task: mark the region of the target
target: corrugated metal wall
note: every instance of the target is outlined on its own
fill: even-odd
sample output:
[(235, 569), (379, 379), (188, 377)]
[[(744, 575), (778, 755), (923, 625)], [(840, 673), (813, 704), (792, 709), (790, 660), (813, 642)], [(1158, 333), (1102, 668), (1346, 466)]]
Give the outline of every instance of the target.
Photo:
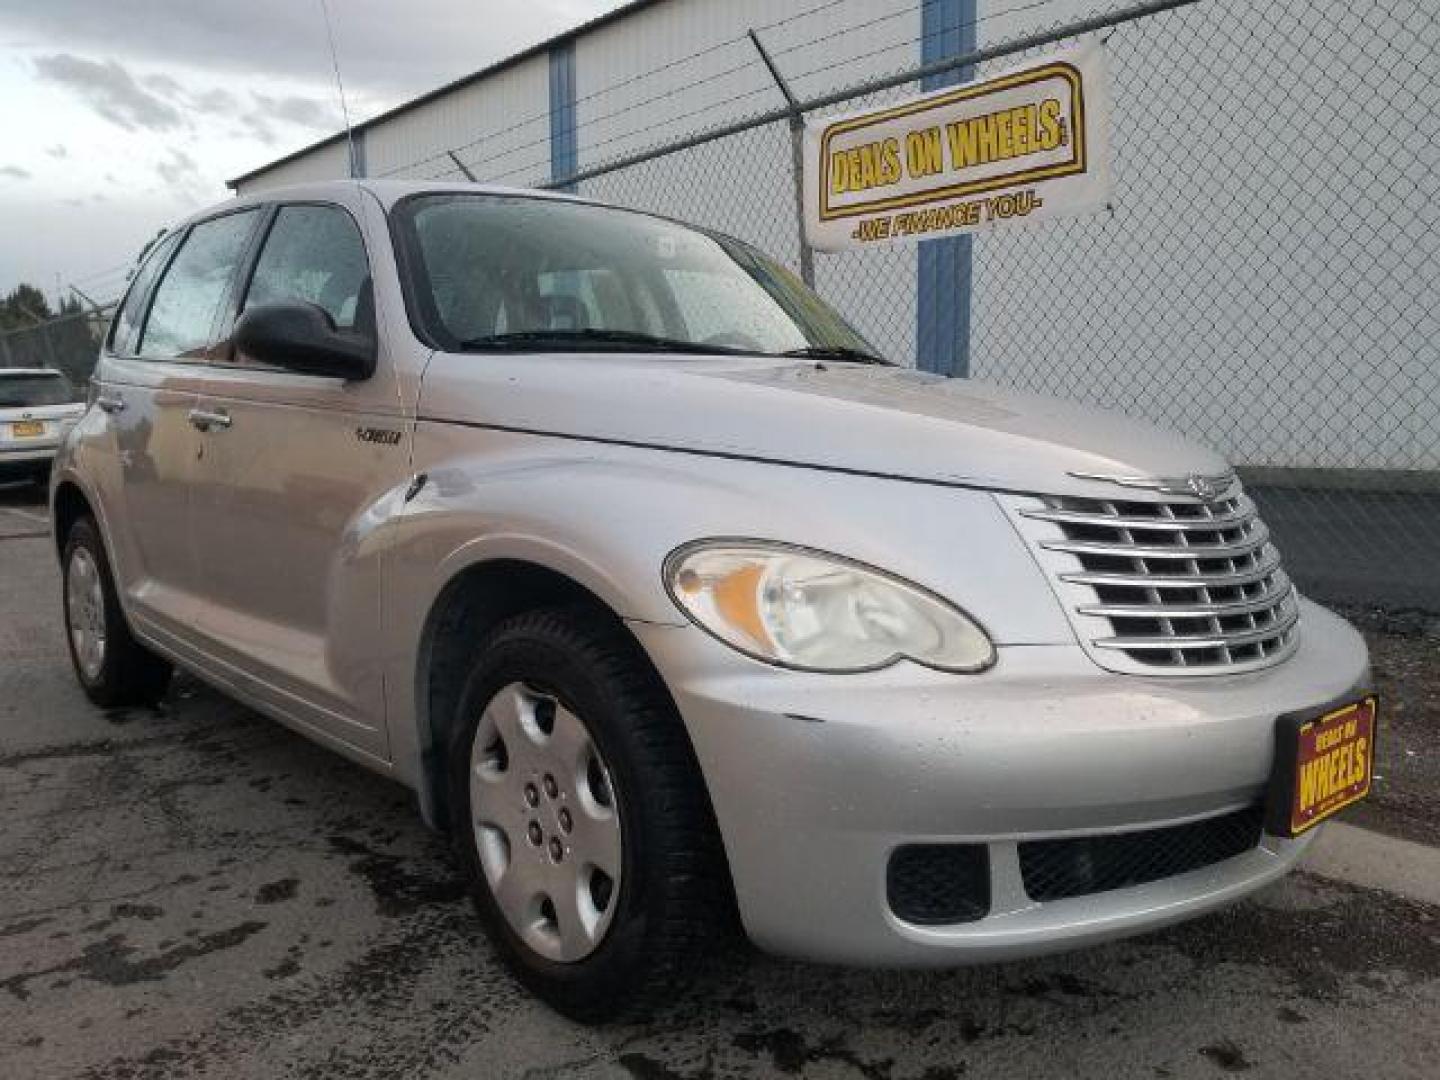
[[(810, 1), (780, 6), (769, 0), (670, 0), (579, 38), (577, 45), (579, 145), (581, 168), (772, 109), (785, 102), (745, 33), (754, 26), (797, 97), (804, 98), (912, 67), (920, 60), (916, 43), (922, 32), (919, 0), (856, 0), (825, 6)], [(583, 184), (581, 194), (654, 210), (741, 236), (795, 267), (799, 256), (791, 175), (789, 132), (783, 124), (775, 124), (653, 163), (635, 174), (604, 177)], [(816, 259), (816, 285), (823, 295), (843, 309), (878, 346), (898, 358), (912, 359), (914, 345), (916, 252), (910, 248), (866, 253), (865, 258), (884, 263), (893, 286), (879, 311), (872, 290), (849, 272), (850, 254)], [(635, 80), (645, 70), (656, 74)]]
[(451, 148), (480, 175), (492, 176), (528, 161), (543, 160), (548, 173), (548, 81), (546, 57), (536, 56), (390, 118), (367, 132), (367, 175), (423, 178), (443, 173), (454, 175), (452, 163), (442, 155)]
[(342, 141), (318, 147), (305, 155), (277, 165), (255, 176), (252, 180), (237, 187), (237, 194), (247, 195), (265, 189), (287, 185), (342, 178), (349, 174), (349, 155), (347, 145)]
[[(1381, 341), (1371, 306), (1396, 295), (1407, 254), (1393, 223), (1435, 211), (1417, 184), (1365, 188), (1330, 171), (1338, 163), (1390, 161), (1406, 129), (1377, 125), (1368, 50), (1384, 45), (1362, 8), (1330, 0), (1277, 0), (1274, 6), (1218, 0), (1185, 14), (1131, 23), (1113, 35), (1118, 78), (1114, 140), (1119, 213), (977, 235), (966, 258), (922, 258), (913, 247), (816, 257), (816, 284), (881, 348), (906, 363), (929, 356), (986, 378), (1113, 405), (1181, 427), (1221, 447), (1241, 464), (1413, 468), (1440, 466), (1440, 371), (1423, 320), (1406, 314)], [(754, 26), (801, 99), (916, 65), (941, 24), (955, 40), (968, 20), (981, 47), (1123, 4), (1115, 0), (835, 0), (663, 0), (571, 38), (562, 65), (543, 52), (365, 129), (365, 174), (428, 178), (460, 175), (444, 151), (452, 148), (479, 179), (519, 185), (540, 184), (571, 151), (571, 128), (552, 121), (556, 94), (573, 95), (573, 152), (581, 168), (773, 108), (783, 101), (744, 32)], [(749, 239), (795, 266), (798, 262), (788, 132), (782, 122), (581, 184), (581, 194), (690, 219)], [(348, 173), (347, 150), (338, 142), (253, 177), (243, 191)], [(1305, 41), (1275, 40), (1274, 27), (1287, 21), (1325, 39), (1334, 70), (1315, 73)], [(1319, 85), (1325, 104), (1305, 112), (1302, 147), (1292, 97)], [(1415, 168), (1440, 171), (1440, 151), (1431, 139)], [(1216, 115), (1214, 103), (1244, 86), (1240, 107)], [(1376, 290), (1357, 289), (1354, 252)], [(1116, 391), (1117, 378), (1134, 380), (1133, 395)], [(963, 304), (967, 268), (974, 278), (968, 306)]]

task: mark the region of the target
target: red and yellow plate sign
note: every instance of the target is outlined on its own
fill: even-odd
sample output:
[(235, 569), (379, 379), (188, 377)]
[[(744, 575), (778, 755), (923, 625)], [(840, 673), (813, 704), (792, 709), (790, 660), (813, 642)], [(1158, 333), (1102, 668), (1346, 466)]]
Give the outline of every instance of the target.
[(1296, 837), (1369, 793), (1372, 779), (1378, 699), (1371, 695), (1316, 716), (1282, 718), (1277, 735), (1277, 777), (1270, 831)]

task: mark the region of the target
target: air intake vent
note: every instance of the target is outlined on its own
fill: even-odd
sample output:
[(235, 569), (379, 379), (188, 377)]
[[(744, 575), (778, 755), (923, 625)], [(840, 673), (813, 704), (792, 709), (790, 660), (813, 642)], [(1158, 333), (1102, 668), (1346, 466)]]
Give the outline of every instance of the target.
[(984, 844), (928, 844), (905, 846), (897, 849), (890, 858), (887, 875), (887, 897), (890, 908), (898, 918), (918, 925), (942, 925), (976, 921), (989, 913), (990, 901), (988, 850)]
[(1048, 901), (1080, 896), (1148, 883), (1218, 863), (1256, 848), (1262, 836), (1263, 807), (1258, 804), (1240, 811), (1184, 825), (1131, 833), (1022, 843), (1018, 845), (1022, 876), (1026, 893), (1035, 900)]

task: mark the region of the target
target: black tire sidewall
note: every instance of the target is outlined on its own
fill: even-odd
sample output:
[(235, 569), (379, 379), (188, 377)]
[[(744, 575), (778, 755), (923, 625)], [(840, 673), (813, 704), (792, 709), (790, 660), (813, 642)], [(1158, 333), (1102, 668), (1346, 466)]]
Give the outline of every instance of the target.
[[(603, 1018), (641, 975), (647, 960), (647, 931), (653, 894), (650, 826), (657, 808), (645, 805), (637, 751), (623, 714), (630, 703), (585, 657), (536, 622), (501, 627), (479, 653), (461, 695), (449, 750), (452, 838), (469, 880), (476, 905), (512, 969), (527, 986), (565, 1014), (584, 1019)], [(609, 769), (622, 835), (622, 874), (611, 924), (599, 947), (582, 961), (558, 963), (536, 954), (510, 926), (493, 897), (479, 863), (469, 801), (469, 764), (472, 745), (482, 710), (501, 688), (519, 682), (552, 696), (582, 721)]]
[[(76, 677), (85, 693), (93, 703), (106, 707), (150, 703), (162, 696), (170, 674), (170, 665), (141, 646), (132, 636), (122, 608), (107, 552), (99, 529), (93, 518), (86, 516), (75, 521), (66, 537), (62, 562), (62, 605), (66, 642)], [(106, 638), (104, 655), (99, 672), (93, 680), (87, 677), (79, 661), (70, 629), (69, 592), (70, 585), (69, 568), (74, 552), (82, 547), (91, 555), (101, 580)]]
[[(117, 605), (108, 560), (93, 521), (83, 517), (73, 525), (67, 537), (62, 564), (62, 593), (66, 641), (75, 674), (85, 691), (92, 696), (104, 693), (108, 685), (113, 682), (113, 666), (115, 635), (113, 612)], [(75, 553), (82, 548), (90, 555), (101, 580), (106, 638), (104, 654), (99, 672), (93, 681), (86, 673), (76, 652), (71, 624), (70, 601), (71, 578), (70, 569)]]

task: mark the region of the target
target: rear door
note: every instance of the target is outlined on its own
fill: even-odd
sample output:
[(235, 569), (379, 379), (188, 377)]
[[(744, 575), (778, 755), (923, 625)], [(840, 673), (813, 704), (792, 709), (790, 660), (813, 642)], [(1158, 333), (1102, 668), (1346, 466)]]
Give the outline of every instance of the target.
[(158, 279), (152, 291), (138, 280), (117, 322), (95, 401), (106, 417), (113, 448), (115, 481), (105, 508), (127, 607), (142, 631), (182, 650), (191, 639), (199, 604), (199, 582), (190, 529), (190, 502), (203, 448), (193, 421), (202, 373), (215, 354), (219, 318), (233, 292), (238, 274), (262, 214), (252, 207), (199, 222), (164, 242), (141, 271)]
[[(375, 377), (359, 382), (282, 371), (239, 352), (209, 373), (199, 410), (216, 421), (203, 436), (205, 451), (193, 512), (196, 548), (206, 601), (199, 624), (215, 655), (243, 672), (249, 690), (311, 729), (381, 758), (387, 753), (378, 651), (381, 639), (378, 553), (370, 535), (380, 521), (373, 509), (386, 492), (402, 489), (408, 476), (408, 450), (393, 372), (382, 347)], [(316, 304), (341, 328), (376, 335), (372, 279), (359, 205), (310, 202), (278, 205), (269, 220), (236, 312), (265, 301), (298, 300)]]

